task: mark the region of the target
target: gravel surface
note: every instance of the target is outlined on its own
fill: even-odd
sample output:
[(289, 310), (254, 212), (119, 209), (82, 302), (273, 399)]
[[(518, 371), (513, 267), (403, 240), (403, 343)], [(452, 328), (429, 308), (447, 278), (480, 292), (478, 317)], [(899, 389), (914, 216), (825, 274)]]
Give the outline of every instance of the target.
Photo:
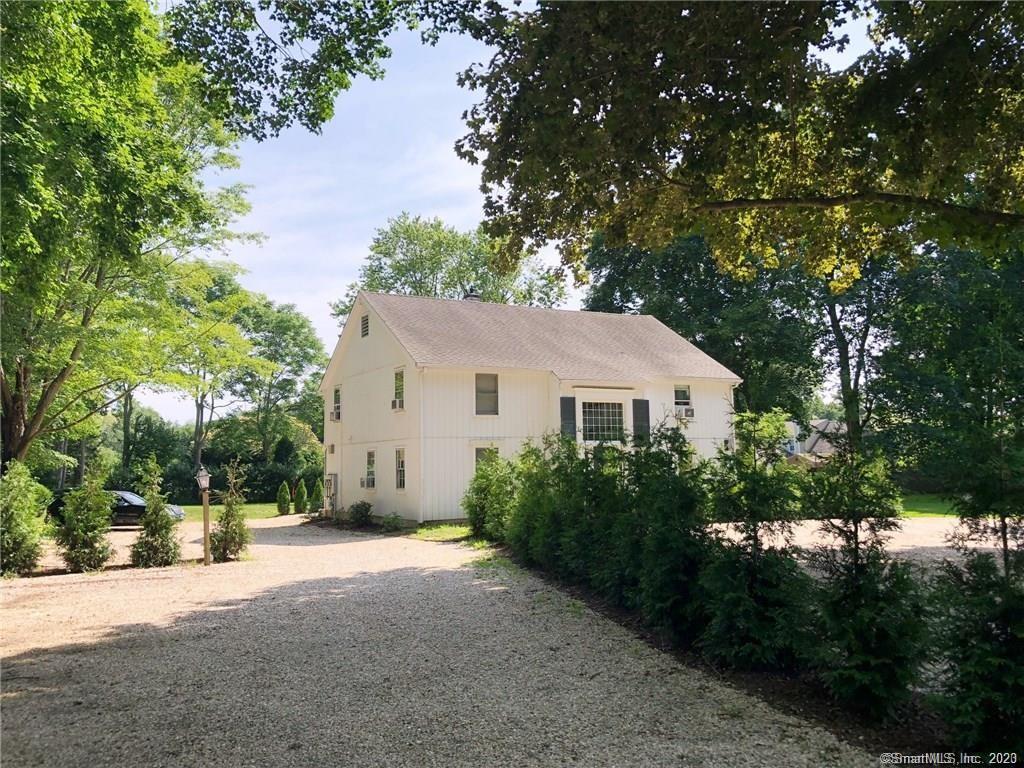
[[(471, 562), (482, 554), (466, 547), (301, 525), (297, 517), (252, 521), (257, 538), (249, 561), (206, 568), (195, 566), (20, 579), (3, 583), (3, 688), (2, 755), (4, 768), (35, 766), (448, 766), (867, 766), (878, 758), (842, 743), (823, 729), (790, 716), (652, 648), (624, 629), (531, 575), (497, 561)], [(201, 525), (185, 524), (186, 555), (197, 556)]]

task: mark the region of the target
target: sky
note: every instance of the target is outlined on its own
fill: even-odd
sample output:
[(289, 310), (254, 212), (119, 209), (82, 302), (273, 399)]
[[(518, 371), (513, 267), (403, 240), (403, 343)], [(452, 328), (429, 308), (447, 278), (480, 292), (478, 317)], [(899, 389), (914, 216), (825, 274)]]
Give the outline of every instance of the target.
[[(238, 222), (237, 231), (262, 233), (263, 243), (234, 244), (226, 257), (246, 269), (240, 283), (280, 303), (292, 303), (310, 319), (329, 354), (340, 331), (328, 303), (342, 296), (355, 277), (377, 229), (402, 212), (439, 219), (462, 230), (474, 229), (481, 221), (483, 197), (479, 190), (479, 169), (458, 158), (453, 143), (466, 133), (461, 114), (479, 98), (456, 84), (456, 75), (471, 64), (488, 60), (488, 48), (466, 36), (445, 36), (433, 47), (421, 44), (418, 33), (402, 30), (388, 40), (393, 52), (382, 80), (356, 79), (351, 89), (338, 95), (334, 117), (317, 135), (298, 125), (263, 143), (245, 141), (238, 149), (240, 168), (211, 178), (211, 184), (247, 183), (251, 212)], [(190, 423), (194, 416), (193, 406), (177, 393), (146, 391), (138, 399), (172, 421)], [(831, 53), (824, 58), (832, 68), (844, 67), (868, 47), (863, 21), (847, 26), (852, 43), (843, 54)], [(571, 288), (565, 308), (579, 308), (583, 292)], [(541, 256), (551, 264), (558, 260), (552, 249)]]

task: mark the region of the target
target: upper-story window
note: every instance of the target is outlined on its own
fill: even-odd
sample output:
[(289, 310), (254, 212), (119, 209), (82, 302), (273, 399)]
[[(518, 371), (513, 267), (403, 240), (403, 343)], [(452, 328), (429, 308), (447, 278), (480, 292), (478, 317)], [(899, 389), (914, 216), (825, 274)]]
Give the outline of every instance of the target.
[(336, 421), (341, 421), (341, 386), (334, 386), (333, 395), (333, 402), (331, 414), (331, 420)]
[(498, 415), (498, 374), (483, 374), (477, 373), (475, 379), (475, 414), (480, 415)]
[(361, 337), (367, 337), (369, 334), (369, 314), (363, 314), (360, 319), (360, 327)]
[(398, 410), (404, 409), (404, 369), (398, 369), (394, 371), (394, 394), (392, 402), (392, 410)]
[(691, 394), (689, 385), (676, 385), (674, 389), (674, 394), (675, 414), (677, 418), (693, 418), (695, 414), (695, 410), (692, 406)]
[(599, 442), (622, 441), (624, 434), (624, 419), (623, 404), (619, 402), (583, 402), (581, 406), (582, 410), (582, 435), (584, 441)]

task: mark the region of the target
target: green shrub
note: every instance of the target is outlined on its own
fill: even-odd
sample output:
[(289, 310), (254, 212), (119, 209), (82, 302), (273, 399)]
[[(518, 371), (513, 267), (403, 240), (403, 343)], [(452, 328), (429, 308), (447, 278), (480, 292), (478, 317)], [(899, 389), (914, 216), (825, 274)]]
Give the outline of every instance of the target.
[(309, 501), (309, 514), (312, 516), (318, 516), (322, 514), (324, 510), (324, 487), (322, 479), (318, 479), (313, 488)]
[(348, 513), (348, 517), (351, 524), (357, 527), (364, 527), (369, 526), (372, 522), (372, 504), (364, 500), (356, 502), (349, 506)]
[(276, 502), (279, 515), (288, 515), (290, 511), (291, 497), (287, 481), (282, 481), (278, 489)]
[(308, 502), (306, 486), (304, 481), (301, 478), (298, 482), (295, 492), (294, 501), (294, 511), (298, 514), (306, 514), (308, 507)]
[(622, 530), (616, 534), (624, 544), (628, 536), (640, 534), (639, 561), (629, 562), (629, 558), (622, 558), (631, 570), (626, 576), (637, 583), (637, 603), (647, 623), (666, 631), (679, 644), (690, 646), (698, 639), (706, 623), (706, 612), (699, 589), (700, 575), (711, 553), (712, 541), (708, 532), (709, 500), (707, 490), (707, 469), (704, 463), (695, 463), (692, 449), (678, 431), (654, 433), (650, 443), (636, 447), (630, 457), (631, 493), (636, 510), (632, 524), (638, 533)]
[(473, 477), (462, 500), (462, 506), (467, 515), (468, 521), (474, 536), (484, 537), (493, 541), (504, 541), (507, 522), (515, 497), (515, 471), (512, 463), (495, 455), (489, 455), (488, 458), (478, 463)]
[(892, 483), (883, 457), (842, 445), (827, 464), (808, 476), (802, 500), (806, 516), (820, 519), (822, 533), (833, 541), (815, 550), (811, 559), (821, 573), (818, 638), (819, 642), (814, 654), (823, 683), (838, 702), (873, 719), (892, 717), (908, 699), (924, 654), (925, 631), (923, 595), (907, 564), (894, 561), (885, 553), (883, 533), (897, 529), (901, 503), (899, 489)]
[(114, 499), (113, 494), (102, 489), (102, 472), (95, 472), (87, 476), (82, 488), (69, 492), (65, 495), (62, 519), (55, 532), (55, 540), (68, 569), (74, 572), (100, 570), (114, 553), (107, 537), (111, 524), (111, 510)]
[(236, 461), (228, 466), (226, 473), (227, 490), (222, 494), (223, 509), (218, 518), (214, 529), (211, 533), (211, 552), (214, 561), (219, 563), (237, 559), (244, 553), (252, 539), (252, 533), (245, 523), (244, 502), (242, 483), (243, 479)]
[(45, 530), (45, 511), (51, 497), (46, 488), (35, 481), (25, 465), (13, 460), (8, 465), (6, 472), (0, 480), (0, 571), (3, 575), (28, 573), (34, 569), (41, 555), (43, 534)]
[(785, 414), (777, 409), (765, 414), (739, 413), (734, 418), (737, 446), (736, 452), (720, 451), (710, 474), (715, 511), (718, 521), (731, 526), (738, 538), (723, 545), (701, 574), (701, 587), (709, 622), (699, 641), (705, 655), (717, 662), (744, 669), (794, 669), (804, 657), (811, 616), (808, 600), (813, 585), (809, 577), (800, 569), (787, 547), (773, 548), (766, 544), (768, 537), (790, 538), (793, 522), (800, 513), (801, 473), (785, 462), (783, 446), (788, 436)]
[(995, 557), (991, 553), (972, 552), (965, 555), (962, 563), (946, 562), (936, 593), (939, 599), (940, 659), (948, 674), (944, 681), (944, 709), (961, 748), (981, 751), (1004, 750), (1024, 753), (1024, 645), (1024, 563), (1018, 550), (1012, 559), (1009, 573), (1004, 576)]
[(738, 669), (792, 671), (802, 666), (810, 652), (811, 601), (813, 582), (787, 551), (775, 549), (764, 550), (754, 557), (739, 544), (727, 543), (720, 546), (702, 573), (700, 585), (708, 620), (699, 642), (702, 652), (712, 661)]
[(177, 521), (168, 513), (166, 496), (161, 492), (162, 484), (162, 476), (154, 456), (150, 455), (142, 466), (142, 479), (146, 504), (146, 509), (140, 520), (141, 530), (131, 549), (130, 558), (132, 565), (139, 567), (160, 567), (176, 564), (180, 559), (181, 545), (177, 535)]
[(405, 521), (396, 513), (392, 513), (382, 519), (380, 525), (382, 529), (387, 532), (395, 532), (403, 530), (405, 527)]

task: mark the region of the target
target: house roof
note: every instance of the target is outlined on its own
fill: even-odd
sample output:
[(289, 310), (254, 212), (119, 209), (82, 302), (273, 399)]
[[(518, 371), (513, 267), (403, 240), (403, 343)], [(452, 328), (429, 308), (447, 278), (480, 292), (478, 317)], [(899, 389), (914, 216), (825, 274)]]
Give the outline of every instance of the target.
[(704, 378), (740, 381), (736, 375), (650, 315), (630, 315), (550, 309), (461, 300), (453, 300), (362, 292), (363, 299), (374, 309), (417, 364), (451, 367), (485, 367), (552, 371), (560, 380), (631, 381), (664, 378)]

